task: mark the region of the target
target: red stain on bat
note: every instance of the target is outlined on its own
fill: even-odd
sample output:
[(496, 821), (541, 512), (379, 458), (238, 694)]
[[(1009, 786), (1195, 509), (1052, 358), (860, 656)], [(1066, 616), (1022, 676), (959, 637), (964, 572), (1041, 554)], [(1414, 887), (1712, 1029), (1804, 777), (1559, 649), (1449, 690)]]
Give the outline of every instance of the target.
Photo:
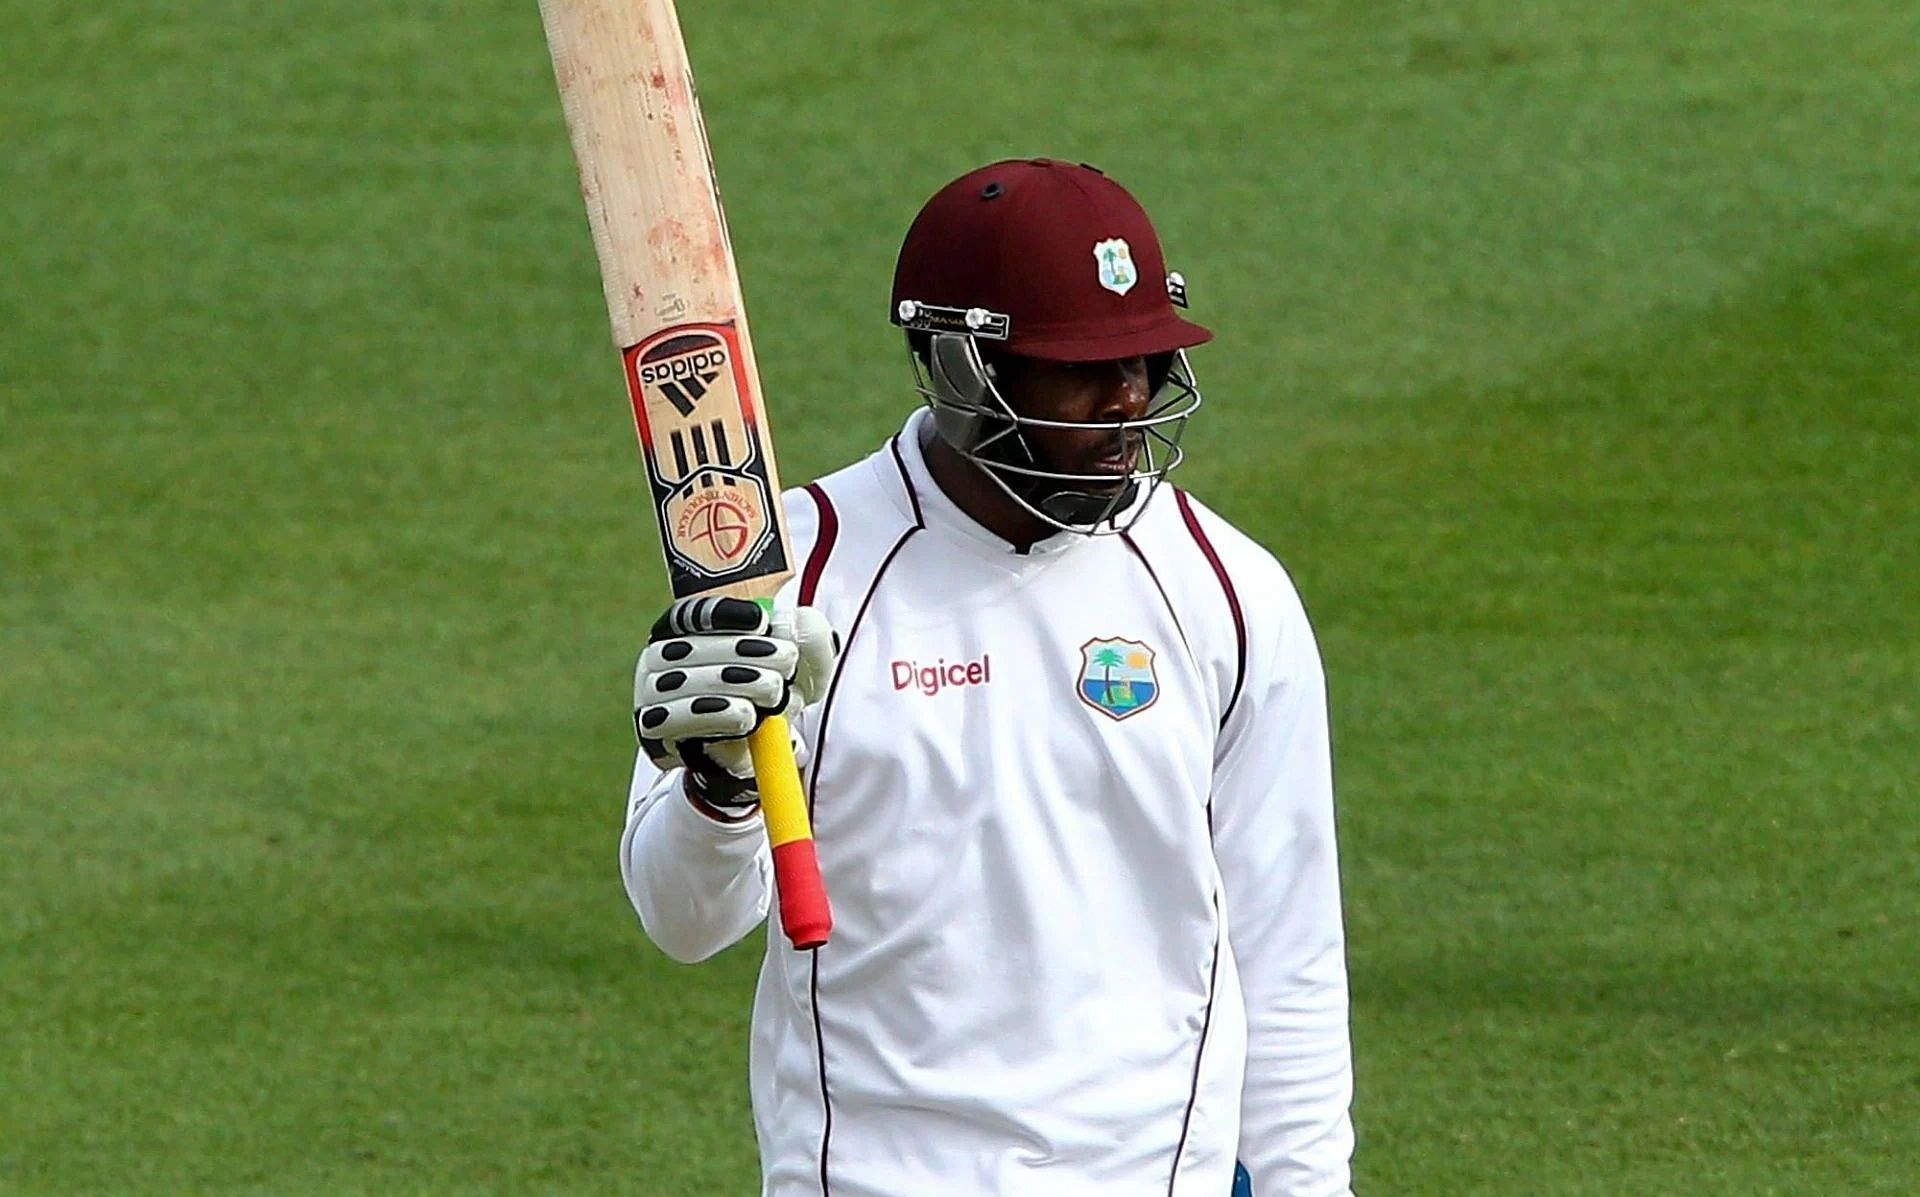
[(696, 238), (683, 221), (674, 216), (665, 216), (653, 224), (648, 233), (647, 239), (651, 248), (669, 260), (681, 262), (691, 261), (696, 244)]

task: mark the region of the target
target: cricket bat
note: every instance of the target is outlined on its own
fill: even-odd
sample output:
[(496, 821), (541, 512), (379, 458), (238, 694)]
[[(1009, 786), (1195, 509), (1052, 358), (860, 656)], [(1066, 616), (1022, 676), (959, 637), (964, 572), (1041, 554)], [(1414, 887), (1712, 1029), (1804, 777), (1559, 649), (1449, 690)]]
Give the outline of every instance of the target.
[[(540, 0), (540, 8), (597, 253), (615, 346), (619, 348), (673, 596), (725, 595), (768, 602), (793, 570), (772, 445), (737, 275), (688, 58), (672, 0)], [(786, 719), (765, 719), (749, 741), (771, 845), (782, 930), (803, 951), (826, 943), (832, 922)]]

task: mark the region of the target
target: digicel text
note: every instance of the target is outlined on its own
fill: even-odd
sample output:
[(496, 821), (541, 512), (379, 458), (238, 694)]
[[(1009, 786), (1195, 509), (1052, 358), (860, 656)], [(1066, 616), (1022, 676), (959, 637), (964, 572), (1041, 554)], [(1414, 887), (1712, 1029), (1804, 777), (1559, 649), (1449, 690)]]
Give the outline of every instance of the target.
[(909, 660), (895, 660), (891, 662), (891, 676), (894, 689), (899, 691), (914, 687), (925, 695), (932, 696), (947, 687), (985, 684), (991, 681), (990, 655), (984, 653), (979, 659), (972, 661), (950, 662), (943, 658), (932, 664), (925, 664)]

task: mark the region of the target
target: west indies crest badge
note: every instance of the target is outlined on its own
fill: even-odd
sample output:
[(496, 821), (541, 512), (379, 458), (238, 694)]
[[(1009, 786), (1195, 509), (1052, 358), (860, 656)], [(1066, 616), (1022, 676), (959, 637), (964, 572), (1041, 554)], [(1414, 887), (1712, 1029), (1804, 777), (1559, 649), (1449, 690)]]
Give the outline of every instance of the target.
[(1112, 719), (1123, 720), (1144, 710), (1156, 701), (1160, 690), (1154, 668), (1154, 650), (1143, 642), (1126, 638), (1093, 638), (1080, 647), (1082, 662), (1077, 684), (1077, 693), (1083, 702)]

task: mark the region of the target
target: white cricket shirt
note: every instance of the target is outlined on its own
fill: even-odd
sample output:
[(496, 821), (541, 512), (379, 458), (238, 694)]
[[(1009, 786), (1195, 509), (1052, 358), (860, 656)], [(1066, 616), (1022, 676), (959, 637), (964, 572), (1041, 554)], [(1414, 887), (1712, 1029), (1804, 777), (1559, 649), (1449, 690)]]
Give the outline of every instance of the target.
[[(829, 945), (797, 954), (771, 926), (753, 1012), (749, 1076), (767, 1197), (1228, 1197), (1236, 1157), (1250, 1170), (1256, 1197), (1345, 1197), (1349, 1190), (1351, 1068), (1324, 681), (1314, 637), (1290, 580), (1271, 555), (1185, 494), (1163, 485), (1125, 536), (1057, 535), (1022, 554), (969, 519), (933, 484), (919, 450), (930, 424), (922, 411), (872, 457), (785, 496), (801, 573), (779, 599), (819, 607), (844, 639), (830, 693), (799, 719), (819, 854), (836, 921)], [(621, 855), (625, 886), (647, 932), (675, 960), (698, 961), (739, 940), (767, 918), (772, 890), (769, 852), (759, 816), (728, 826), (688, 802), (678, 769), (663, 775), (639, 756)]]

